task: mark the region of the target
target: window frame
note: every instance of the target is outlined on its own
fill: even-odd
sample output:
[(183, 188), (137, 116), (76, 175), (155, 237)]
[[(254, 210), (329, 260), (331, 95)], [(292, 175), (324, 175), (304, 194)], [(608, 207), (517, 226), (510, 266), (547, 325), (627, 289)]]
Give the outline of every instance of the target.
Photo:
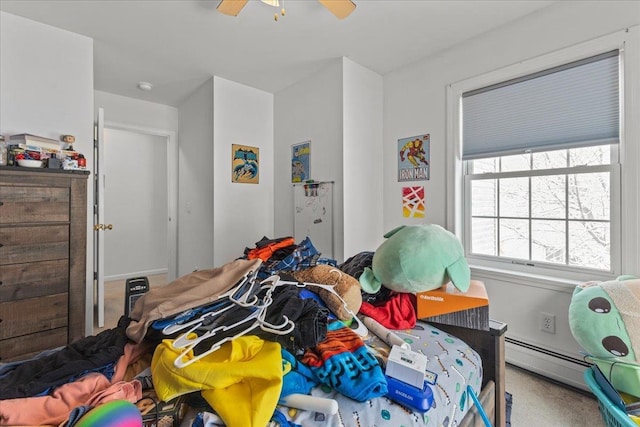
[[(620, 217), (620, 166), (618, 162), (617, 145), (611, 145), (611, 163), (607, 165), (569, 167), (552, 169), (537, 170), (533, 169), (518, 171), (472, 174), (468, 173), (471, 160), (464, 161), (463, 169), (464, 173), (462, 194), (464, 198), (462, 205), (464, 219), (462, 233), (466, 257), (470, 263), (487, 267), (501, 269), (512, 269), (518, 271), (528, 271), (551, 276), (580, 274), (604, 276), (621, 274), (620, 257), (616, 250), (620, 245), (620, 221), (615, 219)], [(473, 254), (470, 249), (472, 245), (471, 224), (473, 218), (471, 210), (471, 182), (478, 179), (499, 179), (521, 177), (529, 177), (577, 174), (586, 173), (609, 173), (611, 190), (609, 203), (610, 245), (610, 270), (605, 270), (540, 261), (535, 261), (496, 255)], [(535, 219), (530, 212), (528, 217), (521, 218), (528, 221)], [(572, 221), (568, 218), (558, 220), (565, 221)], [(565, 247), (566, 253), (569, 254), (569, 247)], [(528, 243), (531, 244), (531, 236)], [(501, 217), (498, 212), (497, 218)]]
[[(608, 280), (622, 274), (640, 274), (639, 197), (640, 173), (625, 165), (640, 164), (640, 125), (637, 119), (640, 114), (640, 83), (636, 81), (640, 73), (640, 26), (635, 26), (588, 42), (565, 48), (454, 83), (447, 85), (447, 119), (446, 130), (447, 148), (447, 184), (446, 227), (459, 237), (465, 247), (465, 253), (472, 268), (532, 276), (544, 276), (573, 281)], [(470, 237), (468, 232), (471, 219), (469, 205), (465, 191), (465, 179), (466, 165), (462, 158), (462, 94), (469, 91), (541, 71), (609, 51), (615, 49), (620, 50), (620, 139), (617, 157), (612, 151), (611, 212), (611, 270), (607, 272), (561, 265), (530, 266), (498, 261), (481, 256), (469, 254)]]

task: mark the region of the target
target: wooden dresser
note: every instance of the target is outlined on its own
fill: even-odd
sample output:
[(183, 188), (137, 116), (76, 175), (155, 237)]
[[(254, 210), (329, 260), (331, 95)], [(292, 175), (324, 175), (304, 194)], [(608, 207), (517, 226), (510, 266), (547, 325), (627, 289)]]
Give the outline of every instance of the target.
[(22, 168), (16, 167), (0, 167), (0, 362), (21, 359), (38, 353), (43, 350), (65, 345), (85, 336), (87, 204), (87, 182), (88, 172)]

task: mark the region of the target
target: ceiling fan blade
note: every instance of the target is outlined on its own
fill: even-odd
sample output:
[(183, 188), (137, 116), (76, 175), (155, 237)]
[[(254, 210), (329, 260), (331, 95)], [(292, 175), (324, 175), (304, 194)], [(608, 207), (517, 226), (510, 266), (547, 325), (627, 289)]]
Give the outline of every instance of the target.
[(356, 8), (356, 4), (351, 0), (318, 0), (321, 4), (334, 14), (338, 19), (343, 19), (350, 15)]
[(217, 7), (217, 10), (221, 13), (232, 16), (237, 16), (246, 4), (247, 4), (248, 0), (222, 0)]

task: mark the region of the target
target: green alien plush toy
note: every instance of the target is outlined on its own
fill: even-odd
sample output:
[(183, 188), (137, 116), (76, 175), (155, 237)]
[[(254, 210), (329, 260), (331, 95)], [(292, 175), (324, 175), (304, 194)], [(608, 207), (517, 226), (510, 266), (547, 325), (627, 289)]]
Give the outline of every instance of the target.
[(640, 363), (640, 279), (632, 280), (616, 280), (605, 282), (589, 282), (575, 288), (569, 307), (569, 322), (572, 333), (577, 342), (591, 355), (600, 358), (616, 358), (620, 361)]
[(575, 288), (569, 307), (569, 325), (574, 338), (588, 354), (591, 361), (598, 365), (617, 389), (640, 397), (640, 280), (626, 276), (615, 280), (603, 282), (588, 282)]
[(464, 249), (456, 236), (438, 225), (430, 224), (411, 226), (401, 226), (383, 235), (387, 239), (377, 248), (373, 256), (371, 268), (366, 268), (359, 278), (360, 284), (363, 290), (368, 293), (373, 294), (379, 291), (382, 285), (389, 289), (397, 292), (410, 293), (422, 292), (439, 288), (451, 281), (461, 292), (466, 292), (470, 284), (470, 270), (464, 255)]

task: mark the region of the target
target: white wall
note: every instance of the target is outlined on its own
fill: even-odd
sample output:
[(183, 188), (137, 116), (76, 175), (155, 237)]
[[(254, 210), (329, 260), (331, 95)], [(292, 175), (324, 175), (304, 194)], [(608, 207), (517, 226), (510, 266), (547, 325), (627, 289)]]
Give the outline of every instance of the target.
[(124, 124), (140, 128), (148, 128), (168, 131), (177, 132), (179, 128), (178, 123), (178, 109), (174, 107), (126, 97), (102, 91), (94, 90), (94, 102), (95, 110), (100, 107), (104, 109), (105, 122)]
[[(363, 251), (374, 251), (383, 239), (383, 200), (381, 196), (383, 189), (382, 157), (383, 147), (383, 80), (381, 76), (347, 58), (343, 58), (343, 178), (344, 182), (343, 213), (344, 258), (349, 257)], [(395, 208), (400, 209), (399, 202)]]
[(214, 236), (213, 232), (214, 212), (213, 206), (214, 180), (213, 166), (214, 162), (213, 142), (214, 138), (213, 127), (213, 78), (203, 84), (178, 108), (180, 128), (178, 138), (180, 142), (179, 151), (178, 228), (179, 232), (178, 247), (178, 277), (197, 269), (214, 268)]
[[(75, 149), (83, 153), (87, 159), (87, 165), (93, 164), (93, 41), (89, 38), (0, 11), (0, 134), (7, 135), (22, 133), (30, 133), (55, 139), (64, 134), (70, 134), (76, 137)], [(87, 220), (87, 301), (86, 318), (87, 332), (92, 331), (93, 317), (92, 303), (93, 299), (92, 273), (93, 269), (91, 224), (93, 191), (89, 177)]]
[(344, 256), (343, 239), (343, 205), (342, 201), (343, 187), (343, 95), (342, 86), (343, 76), (341, 59), (336, 61), (323, 70), (275, 94), (274, 201), (275, 205), (275, 218), (274, 229), (276, 237), (293, 236), (293, 189), (291, 181), (291, 145), (311, 140), (311, 178), (317, 181), (334, 181), (334, 258), (342, 261)]
[(62, 134), (71, 134), (76, 136), (75, 148), (88, 154), (92, 147), (93, 57), (93, 41), (89, 38), (0, 11), (0, 52), (1, 56), (0, 67), (0, 131), (7, 135), (27, 132), (58, 140)]
[[(384, 224), (386, 229), (404, 221), (396, 207), (396, 196), (402, 184), (396, 182), (395, 142), (398, 138), (425, 133), (431, 133), (431, 179), (425, 186), (427, 210), (426, 221), (447, 226), (447, 217), (453, 214), (447, 211), (447, 203), (445, 166), (446, 106), (445, 87), (449, 84), (604, 35), (640, 23), (640, 2), (607, 2), (573, 1), (560, 2), (515, 22), (404, 69), (385, 76), (384, 167)], [(508, 323), (507, 337), (526, 340), (560, 353), (580, 358), (577, 345), (571, 337), (566, 316), (571, 288), (562, 284), (532, 280), (526, 282), (512, 277), (487, 274), (481, 276), (475, 271), (474, 276), (485, 281), (490, 299), (491, 317)], [(508, 345), (507, 360), (566, 382), (579, 386), (583, 368), (571, 363), (558, 362), (537, 354), (524, 353), (519, 349)], [(537, 313), (545, 308), (557, 314), (556, 335), (545, 334), (538, 331)], [(638, 92), (629, 97), (638, 102)], [(639, 141), (627, 141), (629, 145)]]
[[(214, 265), (218, 266), (236, 259), (243, 254), (245, 247), (253, 247), (263, 236), (274, 237), (274, 143), (274, 106), (272, 94), (221, 78), (214, 76), (214, 120), (214, 159), (213, 163), (214, 185), (213, 195), (214, 201), (213, 231), (214, 235)], [(231, 183), (232, 171), (232, 144), (246, 145), (259, 148), (259, 184)]]
[(277, 236), (293, 235), (293, 191), (291, 181), (291, 145), (311, 140), (311, 178), (317, 181), (334, 181), (333, 199), (334, 257), (339, 263), (361, 251), (373, 251), (382, 242), (383, 202), (382, 146), (383, 102), (383, 80), (381, 76), (347, 58), (342, 58), (325, 69), (275, 94), (276, 129), (275, 148), (275, 228)]

